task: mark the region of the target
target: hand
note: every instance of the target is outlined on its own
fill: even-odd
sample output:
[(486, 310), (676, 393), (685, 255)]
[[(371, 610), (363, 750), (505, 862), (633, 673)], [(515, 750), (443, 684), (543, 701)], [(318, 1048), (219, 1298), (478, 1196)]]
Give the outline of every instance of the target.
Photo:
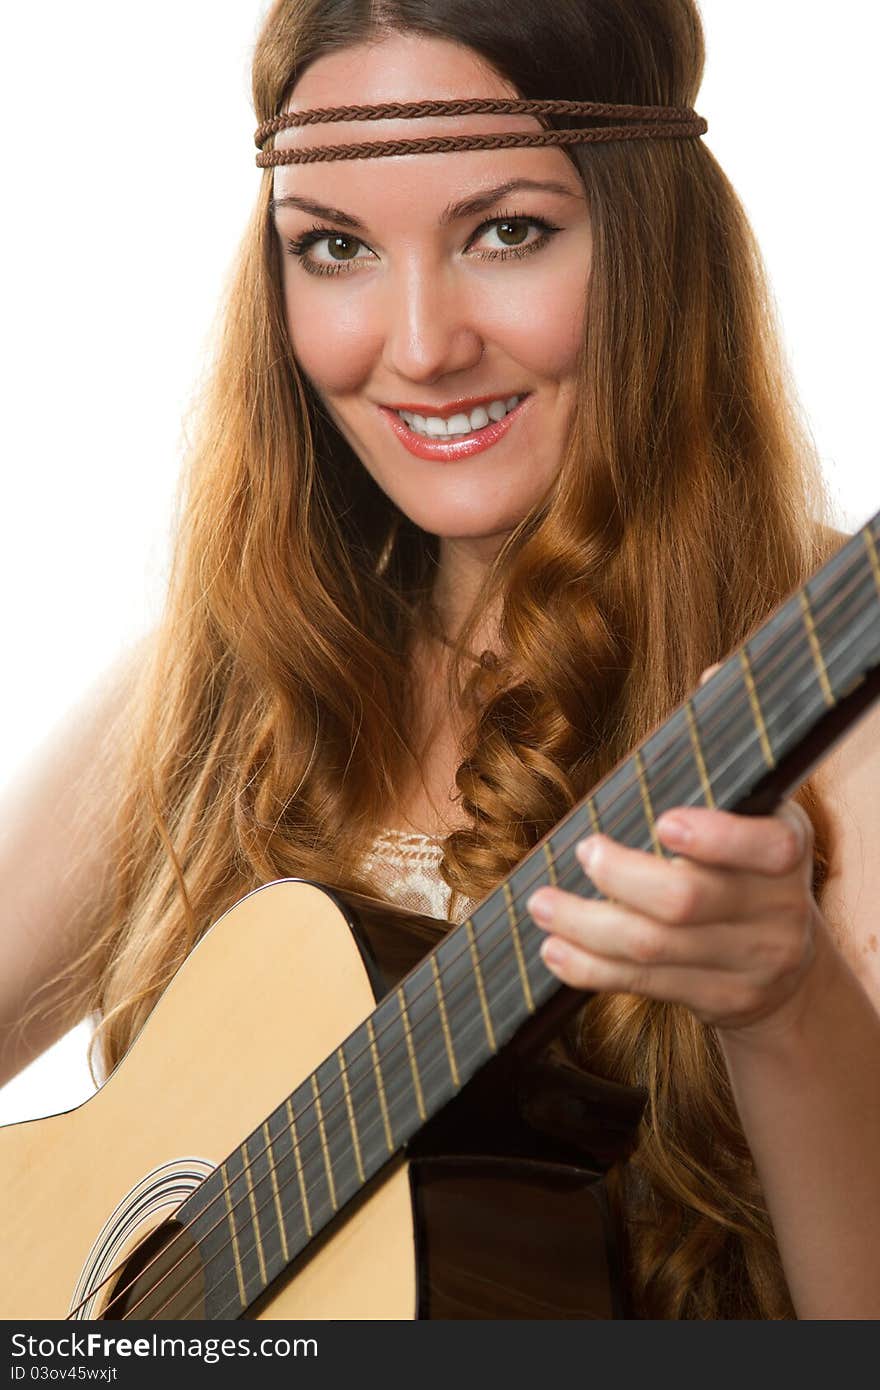
[(677, 853), (670, 859), (622, 845), (604, 834), (590, 836), (577, 847), (578, 860), (607, 900), (593, 900), (556, 888), (540, 888), (526, 903), (537, 924), (549, 933), (540, 951), (546, 965), (563, 983), (579, 989), (633, 993), (686, 1005), (704, 1022), (726, 1030), (739, 1030), (782, 1016), (796, 1001), (816, 956), (825, 925), (812, 892), (813, 830), (808, 816), (796, 802), (786, 799), (770, 817), (745, 816), (714, 809), (683, 806), (664, 813), (655, 824), (661, 845)]

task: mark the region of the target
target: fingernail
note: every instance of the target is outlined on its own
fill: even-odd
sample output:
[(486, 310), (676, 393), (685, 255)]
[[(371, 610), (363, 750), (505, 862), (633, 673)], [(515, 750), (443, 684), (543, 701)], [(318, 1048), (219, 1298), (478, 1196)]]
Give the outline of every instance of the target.
[(657, 827), (664, 835), (668, 835), (681, 844), (688, 843), (693, 837), (692, 830), (685, 820), (674, 814), (664, 814), (657, 823)]
[(526, 906), (535, 920), (542, 924), (551, 922), (553, 914), (553, 901), (551, 897), (540, 891), (531, 896), (527, 901)]
[(586, 839), (578, 843), (576, 847), (576, 853), (579, 860), (584, 867), (589, 870), (592, 866), (595, 860), (598, 847), (595, 836), (591, 836)]
[(540, 948), (540, 953), (546, 965), (551, 966), (559, 966), (563, 965), (566, 955), (566, 948), (555, 938), (551, 938), (544, 941)]

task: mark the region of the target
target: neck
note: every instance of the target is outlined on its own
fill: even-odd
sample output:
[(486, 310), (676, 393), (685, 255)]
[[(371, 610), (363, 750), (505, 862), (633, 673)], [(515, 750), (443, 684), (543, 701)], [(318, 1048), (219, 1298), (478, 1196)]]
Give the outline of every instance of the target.
[[(435, 582), (433, 598), (446, 637), (454, 641), (484, 589), (492, 565), (506, 537), (504, 533), (497, 536), (473, 538), (441, 538), (438, 575)], [(494, 646), (497, 635), (498, 605), (494, 604), (482, 612), (470, 644), (475, 651)]]

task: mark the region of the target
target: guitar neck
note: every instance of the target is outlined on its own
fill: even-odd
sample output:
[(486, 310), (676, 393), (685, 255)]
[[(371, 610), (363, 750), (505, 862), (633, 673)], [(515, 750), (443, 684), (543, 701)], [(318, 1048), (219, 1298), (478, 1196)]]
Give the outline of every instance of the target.
[[(578, 840), (598, 830), (629, 846), (664, 855), (655, 830), (655, 819), (674, 805), (698, 805), (766, 815), (794, 788), (880, 695), (880, 512), (728, 658), (709, 681), (684, 702), (547, 835), (494, 891), (379, 1003), (374, 1011), (183, 1204), (178, 1213), (197, 1240), (212, 1292), (207, 1317), (243, 1313), (277, 1276), (518, 1030), (564, 989), (539, 958), (542, 934), (526, 912), (525, 901), (542, 884), (555, 884), (585, 896), (599, 896), (573, 854)], [(575, 1008), (583, 997), (567, 991)]]

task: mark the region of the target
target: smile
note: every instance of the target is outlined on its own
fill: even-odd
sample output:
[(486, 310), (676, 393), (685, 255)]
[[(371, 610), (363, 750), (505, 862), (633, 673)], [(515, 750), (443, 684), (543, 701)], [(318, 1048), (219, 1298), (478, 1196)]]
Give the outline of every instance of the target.
[(470, 456), (491, 447), (506, 435), (514, 421), (518, 419), (532, 395), (527, 394), (495, 400), (475, 407), (468, 412), (460, 412), (446, 418), (379, 406), (400, 441), (415, 456), (431, 460), (450, 461)]

